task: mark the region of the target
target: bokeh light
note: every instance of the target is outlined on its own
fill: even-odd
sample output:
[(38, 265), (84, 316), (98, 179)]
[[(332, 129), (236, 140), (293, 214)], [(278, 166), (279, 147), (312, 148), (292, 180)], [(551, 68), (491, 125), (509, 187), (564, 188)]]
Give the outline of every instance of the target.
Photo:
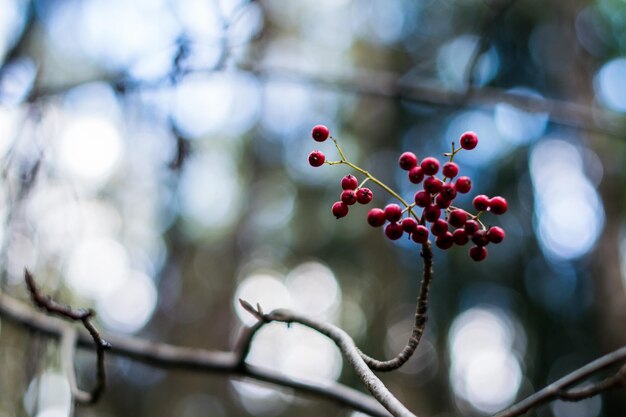
[(227, 227), (237, 221), (241, 209), (242, 189), (232, 154), (226, 151), (214, 150), (189, 160), (181, 176), (179, 190), (180, 209), (189, 225), (187, 231), (192, 236), (201, 237), (205, 231), (219, 230)]
[(103, 323), (110, 331), (117, 331), (125, 333), (134, 333), (141, 329), (148, 321), (151, 317), (155, 309), (157, 302), (157, 292), (152, 280), (143, 273), (136, 271), (129, 271), (129, 275), (123, 284), (106, 295), (98, 298), (98, 310)]
[(560, 139), (549, 139), (539, 143), (533, 148), (530, 158), (530, 171), (535, 193), (536, 220), (535, 228), (544, 252), (549, 256), (559, 259), (570, 259), (582, 256), (593, 247), (604, 224), (604, 209), (597, 192), (583, 172), (583, 161), (579, 150), (572, 144)]
[(341, 299), (341, 291), (334, 275), (328, 267), (316, 262), (309, 262), (298, 266), (291, 271), (286, 278), (286, 285), (289, 292), (294, 307), (300, 312), (309, 316), (325, 320), (325, 321), (332, 320), (336, 315)]
[(30, 415), (34, 415), (38, 417), (55, 417), (68, 416), (72, 407), (72, 402), (70, 388), (67, 378), (52, 370), (47, 370), (32, 380), (29, 385), (24, 396), (24, 407)]
[[(479, 46), (479, 37), (472, 35), (463, 35), (446, 43), (440, 50), (437, 59), (437, 66), (439, 74), (439, 78), (448, 86), (458, 88), (463, 88), (467, 85), (468, 76), (467, 69), (475, 51)], [(499, 57), (497, 52), (492, 46), (488, 51), (479, 57), (476, 65), (474, 77), (476, 85), (483, 85), (489, 82), (497, 73), (499, 66)]]
[(252, 325), (257, 321), (255, 317), (245, 310), (239, 303), (239, 299), (246, 301), (254, 306), (260, 304), (264, 311), (268, 312), (274, 309), (291, 307), (291, 297), (289, 291), (281, 279), (276, 276), (265, 273), (259, 273), (245, 278), (239, 285), (233, 301), (233, 305), (239, 319), (246, 325)]
[(220, 26), (221, 1), (212, 3), (203, 1), (193, 0), (182, 0), (173, 4), (174, 12), (176, 17), (194, 39), (205, 44), (217, 43), (221, 35)]
[(234, 72), (229, 73), (197, 74), (187, 76), (176, 87), (173, 100), (173, 118), (176, 125), (183, 133), (193, 138), (223, 132), (226, 128), (229, 135), (235, 136), (243, 133), (251, 127), (256, 121), (260, 111), (260, 100), (259, 89), (256, 81), (246, 74)]
[[(518, 145), (524, 144), (539, 138), (543, 134), (546, 129), (548, 120), (548, 114), (543, 112), (539, 113), (532, 113), (521, 110), (507, 103), (499, 103), (495, 108), (495, 113), (494, 117), (497, 128), (501, 135), (513, 144)], [(510, 93), (517, 95), (536, 98), (541, 98), (541, 95), (534, 91), (526, 88), (515, 88), (507, 91)]]
[(66, 276), (67, 283), (73, 290), (82, 295), (93, 298), (104, 297), (119, 288), (126, 282), (128, 275), (129, 261), (127, 251), (118, 241), (109, 238), (95, 237), (78, 242), (68, 257)]
[(36, 75), (35, 63), (31, 59), (25, 58), (21, 58), (10, 63), (4, 67), (2, 77), (0, 77), (0, 103), (11, 106), (22, 102), (26, 97), (32, 88)]
[(365, 2), (355, 2), (355, 13), (354, 26), (355, 30), (360, 37), (377, 44), (392, 44), (401, 40), (405, 30), (405, 26), (408, 26), (406, 11), (403, 2), (398, 2), (390, 3), (383, 0), (376, 0)]
[(121, 105), (115, 92), (109, 84), (102, 82), (89, 82), (70, 89), (64, 94), (62, 102), (64, 112), (74, 116), (87, 117), (91, 116), (97, 119), (102, 119), (106, 122), (112, 123), (120, 121), (123, 118)]
[(595, 81), (595, 87), (597, 96), (604, 105), (613, 110), (620, 112), (626, 112), (626, 77), (623, 76), (626, 72), (626, 58), (617, 58), (606, 63), (597, 74)]
[(451, 361), (450, 378), (455, 394), (468, 402), (475, 409), (485, 413), (492, 413), (513, 402), (522, 381), (522, 370), (517, 354), (513, 349), (514, 335), (510, 319), (504, 311), (490, 308), (476, 307), (464, 312), (455, 319), (449, 331), (449, 352)]
[[(312, 330), (297, 326), (289, 330), (281, 344), (280, 351), (285, 352), (280, 356), (278, 366), (279, 370), (292, 377), (312, 381), (322, 382), (337, 379), (341, 373), (342, 365), (342, 356), (334, 342), (326, 337)], [(262, 364), (266, 358), (258, 358), (257, 364)]]
[(288, 328), (284, 325), (276, 324), (264, 329), (256, 336), (247, 360), (251, 364), (275, 369), (291, 377), (314, 382), (323, 382), (337, 379), (341, 373), (342, 365), (342, 356), (334, 342), (326, 337), (312, 330), (299, 325), (293, 325)]
[(306, 110), (313, 98), (311, 89), (299, 84), (280, 81), (276, 82), (268, 82), (264, 84), (263, 95), (263, 110), (261, 122), (263, 127), (269, 132), (271, 138), (275, 137), (279, 139), (289, 140), (293, 140), (298, 131), (302, 128), (307, 112)]
[(113, 173), (123, 153), (123, 144), (119, 132), (111, 123), (104, 119), (93, 117), (83, 117), (70, 121), (60, 136), (60, 142), (59, 155), (61, 167), (72, 177), (89, 182), (100, 183), (105, 182)]
[(23, 10), (25, 6), (24, 2), (16, 0), (2, 0), (0, 3), (0, 9), (2, 12), (0, 15), (0, 57), (4, 57), (5, 54), (14, 40), (19, 34), (24, 21), (24, 15)]

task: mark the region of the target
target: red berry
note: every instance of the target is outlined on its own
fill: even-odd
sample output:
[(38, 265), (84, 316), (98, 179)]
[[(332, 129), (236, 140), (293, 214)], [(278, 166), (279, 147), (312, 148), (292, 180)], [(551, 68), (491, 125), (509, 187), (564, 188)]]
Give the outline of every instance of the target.
[(367, 204), (372, 201), (373, 197), (373, 195), (372, 191), (368, 188), (360, 188), (356, 190), (356, 194), (357, 200), (360, 204)]
[(442, 172), (444, 176), (448, 178), (453, 178), (457, 176), (459, 171), (458, 165), (452, 162), (448, 162), (443, 165)]
[(460, 246), (464, 245), (469, 241), (469, 237), (467, 233), (464, 228), (459, 228), (454, 231), (452, 235), (453, 237), (454, 243)]
[(477, 230), (472, 236), (472, 240), (476, 245), (480, 246), (484, 246), (488, 245), (490, 240), (489, 239), (485, 230)]
[(401, 223), (401, 225), (404, 231), (410, 234), (416, 231), (418, 225), (417, 221), (413, 218), (412, 217), (408, 217), (404, 219), (403, 219)]
[(477, 146), (478, 142), (478, 138), (476, 134), (476, 133), (469, 131), (464, 133), (463, 133), (460, 138), (460, 143), (461, 147), (467, 150), (471, 150), (475, 148)]
[(321, 151), (317, 150), (310, 153), (308, 158), (310, 165), (314, 167), (318, 167), (324, 164), (325, 160), (325, 156)]
[(501, 242), (504, 240), (505, 236), (505, 232), (502, 228), (495, 226), (494, 227), (490, 227), (487, 232), (487, 234), (489, 241), (496, 244)]
[(411, 152), (405, 152), (400, 156), (399, 160), (399, 164), (401, 168), (401, 169), (406, 170), (408, 171), (417, 166), (418, 160), (415, 154)]
[(469, 253), (470, 257), (475, 261), (480, 261), (484, 260), (487, 256), (487, 249), (483, 246), (474, 246), (470, 248)]
[(390, 204), (386, 206), (384, 210), (386, 219), (391, 222), (395, 222), (399, 221), (402, 216), (402, 210), (400, 206), (396, 204)]
[(348, 205), (341, 201), (337, 201), (339, 202), (334, 203), (332, 207), (332, 212), (334, 216), (338, 219), (346, 216), (347, 215), (349, 210)]
[(384, 210), (383, 210), (379, 208), (373, 208), (368, 212), (367, 219), (368, 224), (373, 227), (379, 227), (383, 225), (386, 221)]
[(464, 228), (468, 235), (472, 235), (478, 231), (480, 227), (479, 223), (475, 220), (467, 220), (465, 224)]
[(388, 238), (392, 240), (396, 240), (400, 238), (401, 237), (403, 233), (403, 229), (401, 225), (397, 223), (393, 222), (388, 224), (385, 228), (385, 234)]
[(408, 174), (408, 175), (410, 182), (415, 183), (413, 184), (418, 184), (423, 180), (424, 176), (423, 170), (422, 170), (421, 166), (417, 166), (412, 168), (411, 169)]
[(441, 219), (437, 219), (432, 225), (431, 228), (432, 235), (439, 236), (448, 232), (448, 224), (445, 220)]
[(355, 204), (357, 200), (355, 191), (350, 189), (351, 190), (344, 190), (341, 194), (341, 201), (345, 203), (347, 205), (351, 205)]
[(449, 224), (455, 227), (459, 228), (464, 226), (467, 220), (467, 213), (463, 210), (459, 209), (455, 209), (450, 212), (448, 219)]
[(416, 229), (412, 234), (412, 239), (417, 243), (421, 243), (421, 244), (425, 243), (428, 239), (429, 233), (428, 229), (424, 226), (422, 225), (418, 225)]
[(477, 195), (473, 200), (473, 205), (476, 210), (480, 211), (484, 211), (488, 209), (490, 205), (490, 201), (488, 197), (485, 195)]
[(470, 191), (472, 186), (472, 183), (470, 178), (466, 176), (462, 176), (457, 179), (456, 183), (456, 187), (457, 191), (464, 194)]
[(330, 133), (328, 128), (324, 125), (317, 125), (313, 127), (311, 134), (314, 140), (318, 142), (323, 142), (328, 138)]
[(435, 198), (435, 202), (437, 206), (443, 209), (447, 208), (451, 205), (452, 201), (447, 199), (441, 193)]
[(419, 191), (415, 194), (414, 198), (415, 202), (418, 207), (425, 207), (431, 204), (432, 199), (430, 194), (428, 192), (424, 191)]
[(503, 214), (507, 211), (508, 207), (508, 203), (507, 202), (503, 197), (498, 196), (489, 200), (489, 205), (490, 211), (494, 214), (498, 215)]
[(350, 174), (348, 174), (342, 178), (341, 183), (342, 189), (347, 190), (354, 190), (356, 189), (358, 185), (358, 181), (356, 177)]
[(436, 158), (432, 157), (428, 157), (424, 159), (423, 159), (421, 163), (421, 167), (425, 175), (434, 175), (438, 172), (439, 168), (439, 162)]
[(430, 205), (424, 209), (424, 217), (427, 221), (432, 223), (436, 221), (440, 216), (441, 212), (441, 209), (435, 205)]
[(453, 244), (454, 243), (453, 236), (450, 232), (446, 232), (436, 237), (435, 242), (436, 246), (440, 248), (441, 249), (449, 249)]
[(440, 179), (433, 176), (428, 176), (424, 181), (424, 185), (423, 183), (424, 190), (428, 191), (430, 194), (434, 194), (438, 193), (441, 189), (443, 183)]
[(456, 186), (452, 183), (444, 183), (441, 188), (440, 193), (443, 197), (444, 198), (451, 201), (452, 200), (456, 197), (457, 193)]
[(435, 246), (436, 244), (439, 249), (450, 249), (454, 243), (454, 241), (452, 237), (452, 233), (448, 232), (446, 232), (436, 237), (435, 242)]

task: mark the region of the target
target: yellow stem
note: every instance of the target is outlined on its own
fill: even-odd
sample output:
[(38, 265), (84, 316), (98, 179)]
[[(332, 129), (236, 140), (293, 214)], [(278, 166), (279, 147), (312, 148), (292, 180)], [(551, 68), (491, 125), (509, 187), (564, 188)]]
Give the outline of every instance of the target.
[(367, 180), (368, 182), (370, 178), (368, 177), (366, 177), (360, 184), (358, 187), (358, 188), (362, 188), (367, 182)]
[(342, 150), (335, 139), (331, 136), (330, 138), (334, 143), (341, 157), (342, 162), (343, 161), (347, 161), (347, 160)]
[[(341, 157), (341, 161), (327, 161), (326, 163), (330, 165), (344, 164), (349, 166), (358, 172), (366, 176), (366, 180), (370, 180), (378, 185), (402, 203), (413, 217), (417, 220), (419, 220), (415, 213), (413, 212), (412, 207), (415, 205), (410, 205), (399, 195), (389, 187), (381, 181), (372, 175), (367, 171), (352, 163), (347, 160), (341, 148), (337, 142), (333, 137), (330, 137), (334, 143)], [(362, 182), (365, 183), (366, 181)]]
[(367, 171), (348, 161), (343, 160), (343, 163), (349, 166), (364, 175), (370, 180), (378, 185), (402, 203), (417, 220), (417, 217), (412, 210), (412, 206), (407, 203), (404, 199), (389, 187), (381, 181), (372, 175)]

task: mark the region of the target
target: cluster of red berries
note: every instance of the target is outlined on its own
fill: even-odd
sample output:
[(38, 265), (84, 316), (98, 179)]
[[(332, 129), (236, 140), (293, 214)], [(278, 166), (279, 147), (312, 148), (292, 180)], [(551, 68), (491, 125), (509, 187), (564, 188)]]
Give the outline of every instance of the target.
[[(413, 152), (404, 152), (399, 159), (400, 168), (408, 172), (409, 181), (415, 184), (422, 184), (422, 189), (414, 193), (414, 203), (406, 204), (404, 210), (399, 204), (389, 204), (384, 209), (374, 208), (368, 212), (367, 221), (373, 228), (385, 225), (385, 235), (392, 240), (400, 239), (406, 232), (415, 243), (423, 244), (427, 242), (431, 232), (435, 237), (435, 245), (442, 249), (448, 249), (455, 245), (465, 245), (471, 240), (474, 244), (469, 251), (469, 256), (477, 262), (486, 258), (487, 254), (486, 246), (490, 243), (496, 244), (503, 241), (506, 232), (500, 227), (485, 227), (479, 219), (482, 214), (487, 211), (497, 215), (505, 213), (508, 207), (506, 200), (499, 196), (491, 198), (484, 195), (477, 195), (473, 200), (473, 206), (479, 213), (473, 215), (462, 209), (454, 207), (452, 203), (458, 194), (468, 193), (472, 187), (472, 180), (466, 176), (457, 177), (459, 173), (459, 166), (452, 161), (455, 154), (462, 149), (469, 150), (474, 149), (478, 143), (478, 136), (472, 132), (465, 132), (460, 139), (461, 148), (455, 149), (453, 144), (452, 153), (446, 155), (451, 159), (442, 166), (436, 157), (426, 157), (420, 162)], [(341, 181), (342, 189), (341, 200), (333, 204), (332, 211), (336, 218), (347, 216), (349, 210), (348, 206), (357, 203), (366, 204), (370, 202), (373, 196), (371, 190), (359, 187), (357, 177), (348, 174)], [(319, 142), (325, 141), (330, 135), (327, 127), (319, 125), (312, 129), (312, 138)], [(314, 151), (309, 156), (309, 163), (315, 167), (325, 164), (325, 155), (319, 151)], [(415, 215), (416, 208), (422, 208), (421, 216)], [(441, 167), (442, 179), (436, 177)], [(343, 160), (338, 163), (347, 163), (341, 155)], [(368, 174), (368, 179), (375, 179)]]
[(373, 200), (373, 192), (368, 188), (362, 187), (358, 187), (358, 181), (356, 177), (352, 175), (347, 175), (341, 179), (341, 186), (343, 190), (340, 196), (340, 201), (335, 202), (332, 207), (332, 212), (335, 216), (338, 219), (347, 215), (349, 211), (349, 206), (354, 204), (357, 202), (361, 204), (367, 204)]

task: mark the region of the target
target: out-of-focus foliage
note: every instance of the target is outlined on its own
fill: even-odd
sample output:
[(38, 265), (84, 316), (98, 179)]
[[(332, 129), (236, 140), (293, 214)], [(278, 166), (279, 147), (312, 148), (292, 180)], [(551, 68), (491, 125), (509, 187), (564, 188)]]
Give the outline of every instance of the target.
[[(365, 223), (366, 208), (355, 207), (347, 218), (336, 221), (329, 211), (338, 194), (345, 167), (310, 168), (306, 155), (317, 146), (334, 156), (331, 144), (315, 144), (308, 135), (313, 124), (326, 123), (352, 159), (409, 197), (415, 191), (395, 162), (402, 150), (423, 155), (444, 153), (463, 131), (475, 130), (481, 139), (478, 149), (458, 156), (462, 173), (472, 175), (479, 190), (507, 197), (511, 210), (499, 219), (508, 236), (480, 265), (470, 262), (463, 247), (436, 254), (429, 327), (415, 357), (401, 370), (385, 377), (385, 382), (410, 409), (423, 416), (490, 414), (615, 346), (625, 343), (626, 240), (623, 233), (626, 151), (619, 125), (606, 135), (553, 122), (550, 113), (522, 111), (505, 102), (479, 107), (471, 101), (435, 106), (375, 96), (331, 80), (370, 77), (369, 87), (385, 89), (380, 80), (398, 76), (404, 84), (423, 83), (455, 91), (486, 87), (537, 98), (548, 97), (621, 114), (626, 112), (626, 12), (623, 1), (455, 0), (433, 1), (396, 0), (177, 0), (0, 0), (0, 170), (0, 231), (3, 291), (23, 297), (22, 268), (33, 269), (47, 290), (76, 305), (95, 306), (102, 329), (188, 346), (228, 350), (240, 327), (252, 321), (235, 300), (242, 297), (265, 308), (288, 307), (343, 326), (368, 353), (390, 357), (402, 347), (410, 333), (421, 267), (417, 246), (410, 241), (391, 242)], [(109, 357), (110, 386), (101, 403), (80, 415), (101, 416), (351, 415), (349, 411), (246, 381), (165, 371)], [(0, 328), (0, 416), (66, 417), (70, 391), (60, 369), (56, 344), (3, 322)], [(249, 361), (303, 378), (361, 386), (332, 343), (310, 331), (276, 325), (261, 331)], [(623, 392), (573, 404), (557, 402), (540, 410), (537, 415), (561, 417), (622, 416), (626, 411)], [(92, 356), (82, 353), (77, 362), (88, 385)], [(382, 190), (374, 188), (376, 206), (389, 202)]]

